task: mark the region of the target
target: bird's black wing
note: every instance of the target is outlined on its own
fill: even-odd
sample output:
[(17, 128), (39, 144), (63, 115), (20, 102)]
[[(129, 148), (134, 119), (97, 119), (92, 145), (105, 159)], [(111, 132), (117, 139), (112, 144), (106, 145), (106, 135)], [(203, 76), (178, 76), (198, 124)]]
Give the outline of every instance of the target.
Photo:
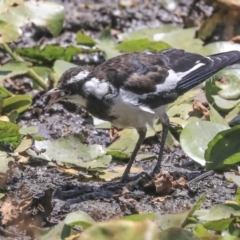
[(98, 66), (95, 70), (96, 74), (99, 79), (104, 79), (110, 81), (113, 86), (119, 91), (126, 91), (129, 95), (133, 94), (134, 96), (128, 98), (135, 100), (138, 99), (137, 104), (141, 104), (153, 109), (172, 102), (180, 95), (201, 83), (220, 70), (239, 61), (240, 57), (240, 51), (234, 51), (212, 55), (207, 57), (202, 56), (198, 54), (190, 53), (183, 50), (169, 49), (164, 51), (156, 53), (136, 53), (126, 54), (113, 58)]

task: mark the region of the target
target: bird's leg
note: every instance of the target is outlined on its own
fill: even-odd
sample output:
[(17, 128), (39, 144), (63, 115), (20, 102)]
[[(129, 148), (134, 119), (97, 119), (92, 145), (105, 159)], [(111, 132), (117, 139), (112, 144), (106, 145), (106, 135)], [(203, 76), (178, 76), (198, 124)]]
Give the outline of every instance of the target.
[(132, 165), (140, 148), (142, 143), (144, 140), (146, 135), (147, 129), (145, 126), (144, 128), (138, 129), (137, 129), (139, 136), (139, 138), (131, 155), (130, 159), (126, 168), (122, 176), (121, 181), (122, 182), (127, 182), (128, 180), (128, 176)]
[(161, 167), (161, 163), (163, 155), (164, 148), (168, 132), (170, 124), (169, 122), (169, 118), (168, 118), (167, 114), (163, 114), (165, 115), (161, 118), (162, 128), (163, 126), (162, 130), (162, 134), (160, 146), (160, 151), (157, 159), (157, 163), (154, 168), (152, 172), (153, 175), (157, 174), (160, 171)]

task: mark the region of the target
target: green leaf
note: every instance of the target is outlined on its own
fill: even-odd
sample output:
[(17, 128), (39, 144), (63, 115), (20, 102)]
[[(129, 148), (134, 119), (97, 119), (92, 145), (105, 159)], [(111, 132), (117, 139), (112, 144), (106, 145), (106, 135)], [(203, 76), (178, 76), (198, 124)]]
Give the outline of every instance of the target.
[(18, 125), (8, 122), (0, 121), (0, 142), (5, 142), (13, 144), (13, 146), (15, 149), (23, 137), (24, 136), (18, 133), (20, 132), (18, 132), (20, 128)]
[(36, 1), (23, 1), (16, 4), (10, 3), (12, 1), (2, 1), (0, 4), (0, 19), (19, 28), (31, 22), (38, 26), (42, 26), (46, 27), (53, 36), (57, 36), (61, 31), (64, 19), (64, 9), (62, 5), (51, 2), (42, 2), (40, 3)]
[(211, 122), (203, 121), (198, 120), (200, 121), (190, 123), (183, 129), (180, 136), (180, 140), (181, 146), (184, 152), (195, 161), (201, 164), (202, 165), (206, 164), (205, 163), (204, 153), (208, 146), (208, 144), (216, 135), (218, 133), (224, 130), (228, 129), (228, 127), (227, 126)]
[(226, 204), (222, 204), (214, 205), (210, 210), (205, 213), (207, 214), (198, 217), (199, 220), (204, 221), (216, 221), (224, 219), (229, 219), (233, 217), (239, 217), (240, 215), (240, 206), (236, 204), (228, 203)]
[(95, 224), (96, 223), (86, 212), (82, 211), (79, 210), (68, 214), (63, 222), (67, 225), (72, 227), (75, 226), (79, 226), (85, 229)]
[(227, 229), (228, 229), (228, 228), (230, 224), (234, 219), (235, 218), (227, 218), (229, 219), (224, 219), (212, 221), (209, 221), (203, 224), (204, 227), (209, 230), (220, 231)]
[(83, 51), (81, 48), (73, 45), (70, 45), (66, 47), (64, 47), (57, 45), (46, 45), (43, 49), (42, 46), (37, 46), (24, 48), (20, 48), (16, 49), (16, 52), (21, 55), (28, 58), (32, 59), (36, 61), (37, 60), (41, 62), (44, 61), (53, 61), (57, 59), (62, 59), (69, 62), (75, 54), (76, 55), (82, 53)]
[(0, 99), (1, 99), (7, 98), (12, 96), (14, 95), (5, 88), (0, 86)]
[[(235, 126), (233, 128), (219, 132), (209, 143), (207, 148), (205, 152), (206, 166), (207, 169), (215, 169), (221, 166), (223, 163), (228, 164), (235, 164), (236, 160), (240, 161), (238, 157), (240, 153), (240, 146), (238, 142), (238, 141), (240, 134), (240, 126)], [(233, 155), (239, 153), (237, 157), (237, 155), (233, 156)], [(229, 159), (227, 158), (232, 157)], [(221, 149), (221, 151), (218, 150)]]
[(222, 111), (229, 111), (235, 107), (239, 102), (240, 104), (240, 100), (228, 100), (224, 99), (217, 95), (213, 95), (214, 102), (217, 108)]
[(2, 113), (9, 113), (14, 110), (15, 110), (19, 113), (21, 113), (28, 109), (29, 105), (30, 107), (32, 103), (32, 99), (31, 96), (27, 95), (15, 95), (17, 96), (10, 97), (6, 99), (5, 98), (3, 102)]
[(181, 28), (174, 25), (168, 24), (165, 25), (161, 27), (155, 28), (143, 28), (143, 29), (131, 32), (123, 33), (124, 34), (119, 34), (118, 37), (120, 41), (136, 39), (146, 38), (151, 41), (155, 40), (154, 39), (154, 35), (157, 34), (164, 33), (173, 32), (177, 30), (180, 30)]
[(65, 239), (70, 236), (71, 232), (71, 227), (65, 224), (64, 221), (61, 221), (49, 231), (45, 231), (41, 230), (40, 231), (36, 231), (35, 235), (35, 239), (41, 240), (52, 239), (60, 240)]
[(170, 228), (161, 232), (160, 233), (160, 239), (163, 240), (188, 240), (186, 239), (193, 240), (200, 240), (200, 238), (199, 238), (192, 233), (184, 229), (179, 228), (175, 227), (171, 227), (173, 228)]
[(223, 52), (225, 52), (233, 50), (240, 50), (240, 48), (239, 44), (230, 42), (228, 41), (221, 41), (223, 42), (217, 41), (219, 42), (210, 43), (206, 45), (202, 48), (202, 54), (207, 55), (215, 54)]
[(238, 187), (237, 190), (235, 198), (235, 200), (240, 206), (240, 187)]
[[(45, 83), (49, 84), (49, 77), (52, 71), (50, 68), (44, 67), (42, 67), (36, 66), (31, 68), (43, 79)], [(37, 82), (33, 81), (33, 88), (36, 89), (40, 88), (40, 86), (35, 83)]]
[(80, 138), (76, 136), (68, 135), (70, 136), (63, 137), (52, 141), (48, 140), (44, 141), (36, 141), (34, 146), (38, 149), (47, 149), (44, 153), (38, 155), (30, 149), (29, 154), (38, 158), (41, 158), (49, 161), (54, 160), (59, 164), (65, 164), (91, 170), (92, 169), (100, 168), (104, 168), (108, 167), (111, 160), (111, 156), (106, 154), (105, 150), (102, 146), (98, 145), (93, 145), (87, 146), (82, 143)]
[(15, 61), (11, 61), (7, 63), (0, 67), (0, 84), (4, 79), (13, 77), (19, 75), (24, 74), (28, 72), (29, 68), (31, 65), (31, 63), (27, 62)]
[(19, 115), (17, 111), (15, 110), (12, 111), (8, 114), (7, 115), (8, 119), (9, 117), (10, 122), (15, 123), (16, 123), (16, 121)]
[(234, 70), (236, 71), (230, 70), (226, 71), (223, 71), (224, 82), (217, 82), (218, 88), (219, 86), (222, 90), (219, 91), (218, 94), (221, 97), (227, 100), (236, 100), (240, 98), (240, 71)]
[(109, 27), (108, 27), (104, 29), (99, 38), (99, 39), (96, 40), (97, 46), (99, 49), (105, 53), (105, 58), (108, 59), (112, 58), (118, 55), (120, 55), (120, 53), (116, 48), (115, 50), (116, 44), (111, 35), (111, 32)]
[(116, 49), (121, 50), (119, 51), (128, 53), (133, 52), (139, 52), (147, 50), (154, 52), (160, 51), (166, 49), (170, 47), (169, 45), (164, 42), (160, 41), (156, 42), (150, 41), (146, 38), (144, 38), (142, 39), (130, 40), (123, 42), (116, 46)]
[(189, 211), (185, 212), (176, 214), (170, 214), (158, 215), (155, 221), (160, 229), (164, 230), (168, 229), (172, 227), (177, 227), (181, 228), (184, 224), (189, 216)]
[(67, 62), (63, 60), (56, 60), (54, 63), (53, 68), (54, 72), (58, 75), (57, 76), (59, 80), (60, 78), (64, 72), (71, 68), (76, 67), (77, 67), (77, 65)]
[(184, 49), (184, 50), (196, 53), (201, 53), (202, 51), (202, 49), (203, 41), (199, 39), (195, 38), (195, 35), (197, 28), (189, 28), (187, 29), (181, 29), (167, 33), (163, 33), (155, 34), (154, 37), (154, 41), (161, 41), (165, 42), (171, 46), (176, 47), (174, 48)]
[(16, 26), (15, 25), (5, 21), (0, 20), (0, 44), (6, 43), (8, 42), (12, 42), (14, 41), (21, 35), (22, 31)]
[(123, 159), (128, 159), (130, 156), (134, 148), (139, 136), (136, 130), (134, 129), (125, 129), (121, 132), (121, 136), (107, 148), (108, 155), (109, 154), (111, 154), (114, 158)]
[(89, 36), (80, 31), (78, 32), (77, 33), (76, 40), (78, 44), (85, 45), (91, 47), (93, 47), (95, 45), (95, 41)]
[(197, 236), (200, 237), (205, 237), (207, 236), (212, 237), (213, 235), (209, 232), (208, 231), (202, 224), (197, 224), (197, 226), (195, 228), (193, 233)]
[(38, 127), (36, 126), (30, 126), (28, 127), (23, 127), (19, 129), (19, 133), (23, 135), (28, 135), (29, 133), (29, 135), (38, 133)]
[(222, 125), (229, 126), (225, 119), (217, 112), (211, 104), (209, 104), (210, 110), (209, 114), (210, 116), (210, 121), (213, 122), (217, 123)]
[(196, 97), (198, 95), (203, 93), (203, 90), (198, 88), (199, 89), (194, 89), (189, 91), (182, 95), (177, 98), (173, 103), (169, 104), (168, 109), (169, 109), (173, 106), (182, 104), (183, 103), (189, 103), (193, 101), (194, 97)]
[(167, 113), (169, 117), (180, 117), (180, 118), (185, 120), (189, 118), (189, 113), (192, 109), (192, 105), (188, 103), (183, 103), (179, 105), (175, 105), (173, 106), (169, 109), (168, 109)]

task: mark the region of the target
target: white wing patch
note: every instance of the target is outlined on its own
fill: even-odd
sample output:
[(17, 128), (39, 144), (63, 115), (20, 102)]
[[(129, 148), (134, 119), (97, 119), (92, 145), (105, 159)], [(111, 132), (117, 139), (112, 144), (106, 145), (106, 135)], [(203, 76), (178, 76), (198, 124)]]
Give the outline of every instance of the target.
[(91, 94), (95, 96), (99, 99), (102, 99), (105, 95), (109, 93), (109, 85), (110, 83), (103, 80), (100, 81), (99, 79), (94, 77), (95, 78), (93, 78), (85, 83), (83, 87), (87, 95)]
[(119, 95), (120, 99), (118, 99), (124, 103), (124, 104), (128, 105), (132, 105), (132, 106), (140, 108), (143, 111), (148, 112), (154, 114), (156, 113), (150, 108), (146, 105), (139, 104), (139, 102), (138, 102), (140, 98), (143, 99), (147, 97), (147, 94), (139, 95), (132, 92), (121, 89), (120, 90)]
[(85, 70), (80, 72), (79, 73), (71, 78), (68, 82), (68, 83), (72, 83), (77, 82), (80, 80), (82, 80), (86, 78), (90, 73), (89, 71)]
[(177, 77), (177, 81), (179, 81), (184, 77), (190, 73), (201, 67), (202, 66), (206, 64), (200, 62), (198, 63), (193, 67), (187, 71), (183, 72), (178, 72), (176, 73)]

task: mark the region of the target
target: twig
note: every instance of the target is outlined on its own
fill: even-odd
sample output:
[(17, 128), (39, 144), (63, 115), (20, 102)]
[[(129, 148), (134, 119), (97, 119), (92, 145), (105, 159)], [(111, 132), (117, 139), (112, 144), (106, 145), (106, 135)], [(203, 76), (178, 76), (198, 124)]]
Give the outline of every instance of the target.
[[(45, 90), (49, 89), (48, 88), (48, 86), (40, 76), (31, 68), (29, 69), (28, 70), (28, 75), (40, 86)], [(19, 55), (12, 51), (12, 50), (8, 45), (7, 43), (3, 43), (2, 45), (4, 49), (14, 60), (23, 62), (24, 61)]]

